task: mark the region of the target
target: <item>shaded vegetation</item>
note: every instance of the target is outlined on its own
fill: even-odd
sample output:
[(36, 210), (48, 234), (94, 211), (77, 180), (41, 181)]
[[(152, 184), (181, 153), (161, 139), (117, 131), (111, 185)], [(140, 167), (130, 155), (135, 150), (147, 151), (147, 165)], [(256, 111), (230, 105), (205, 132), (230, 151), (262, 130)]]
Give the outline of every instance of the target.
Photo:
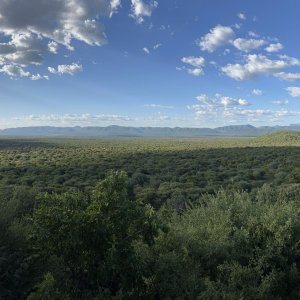
[(51, 140), (0, 140), (0, 299), (243, 299), (300, 299), (300, 201), (300, 143), (297, 133), (279, 133), (255, 139), (197, 140)]

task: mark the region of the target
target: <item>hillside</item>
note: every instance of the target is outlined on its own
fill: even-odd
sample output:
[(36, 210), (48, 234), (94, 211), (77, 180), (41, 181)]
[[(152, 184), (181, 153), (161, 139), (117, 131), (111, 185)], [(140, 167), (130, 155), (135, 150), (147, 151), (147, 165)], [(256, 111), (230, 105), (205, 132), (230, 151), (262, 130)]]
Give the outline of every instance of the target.
[(277, 132), (264, 135), (256, 138), (255, 141), (266, 145), (300, 145), (300, 132), (294, 131), (279, 131), (281, 132)]

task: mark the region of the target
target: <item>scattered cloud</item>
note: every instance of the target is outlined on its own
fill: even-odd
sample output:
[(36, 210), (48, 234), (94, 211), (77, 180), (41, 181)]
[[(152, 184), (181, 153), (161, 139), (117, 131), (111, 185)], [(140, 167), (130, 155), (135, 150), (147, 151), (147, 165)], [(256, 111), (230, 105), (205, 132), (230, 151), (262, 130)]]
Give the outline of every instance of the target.
[(300, 87), (290, 87), (286, 88), (286, 89), (292, 97), (300, 97)]
[(138, 24), (140, 24), (144, 22), (144, 18), (147, 17), (151, 17), (153, 10), (158, 7), (158, 2), (156, 1), (151, 0), (149, 4), (148, 4), (141, 0), (131, 0), (131, 12), (130, 16), (135, 19)]
[(255, 78), (260, 75), (272, 75), (276, 74), (285, 69), (289, 67), (298, 65), (300, 64), (299, 60), (291, 57), (285, 56), (280, 56), (281, 60), (272, 60), (263, 55), (252, 54), (245, 56), (246, 62), (245, 64), (229, 64), (221, 69), (226, 75), (236, 80), (242, 80), (251, 79)]
[(73, 63), (69, 65), (58, 65), (57, 68), (49, 67), (48, 66), (48, 71), (53, 74), (61, 74), (59, 75), (65, 74), (74, 75), (74, 74), (82, 71), (83, 69), (82, 65), (81, 64)]
[(54, 42), (55, 41), (50, 41), (48, 44), (48, 48), (49, 52), (54, 53), (52, 54), (56, 54), (58, 53), (58, 49), (59, 47), (58, 43)]
[(235, 36), (235, 34), (232, 28), (224, 26), (218, 25), (217, 26), (210, 30), (211, 31), (204, 36), (203, 36), (198, 43), (198, 44), (202, 51), (214, 52), (216, 49), (222, 46), (230, 44), (234, 40)]
[[(89, 1), (77, 0), (60, 0), (50, 1), (28, 0), (24, 1), (20, 0), (10, 1), (5, 0), (0, 2), (0, 36), (5, 37), (5, 42), (0, 43), (0, 62), (1, 72), (12, 77), (35, 77), (35, 75), (28, 74), (24, 69), (31, 65), (39, 66), (43, 64), (45, 57), (50, 54), (58, 55), (59, 46), (64, 46), (70, 51), (75, 50), (75, 40), (93, 46), (101, 46), (107, 43), (107, 38), (100, 18), (111, 18), (121, 5), (121, 0), (93, 0)], [(158, 6), (157, 1), (152, 1), (148, 4), (141, 0), (131, 0), (131, 16), (136, 19), (137, 23), (142, 23), (145, 17), (150, 17), (154, 8)]]
[(265, 48), (266, 51), (271, 53), (280, 51), (281, 50), (284, 48), (282, 44), (280, 43), (273, 43), (275, 44), (270, 44), (269, 46)]
[[(258, 124), (262, 122), (276, 123), (285, 120), (290, 117), (296, 117), (300, 116), (300, 112), (286, 109), (275, 110), (267, 109), (250, 109), (245, 107), (251, 105), (246, 99), (237, 99), (217, 94), (213, 97), (209, 97), (205, 93), (196, 97), (198, 104), (191, 105), (187, 107), (189, 110), (193, 110), (195, 114), (195, 119), (199, 121), (202, 124), (211, 124), (220, 125), (220, 119), (224, 125), (229, 123), (238, 124), (242, 124), (249, 123)], [(288, 104), (288, 100), (275, 100), (271, 103), (282, 106)]]
[(199, 76), (204, 74), (204, 72), (202, 68), (195, 68), (193, 69), (187, 69), (188, 74), (190, 74), (194, 76)]
[(156, 50), (162, 46), (162, 45), (163, 44), (159, 43), (153, 46), (153, 50)]
[(224, 109), (225, 108), (239, 106), (249, 106), (250, 104), (247, 100), (243, 99), (237, 99), (219, 94), (217, 94), (213, 97), (209, 97), (205, 94), (203, 94), (196, 97), (196, 99), (201, 103), (191, 107), (199, 111), (200, 110), (205, 110), (212, 111), (220, 108)]
[(188, 57), (183, 57), (181, 60), (182, 62), (190, 65), (194, 67), (201, 67), (205, 65), (205, 59), (203, 57), (199, 56), (199, 57), (190, 56)]
[(252, 31), (249, 31), (248, 34), (249, 36), (254, 38), (258, 38), (260, 36), (258, 34)]
[(15, 65), (3, 65), (0, 69), (0, 73), (6, 74), (7, 75), (11, 77), (29, 77), (31, 73), (24, 71), (22, 67)]
[(40, 75), (39, 73), (35, 75), (32, 75), (31, 74), (30, 79), (34, 81), (43, 80), (49, 80), (49, 76), (45, 75)]
[(290, 102), (287, 100), (275, 100), (271, 102), (273, 103), (272, 104), (283, 106), (288, 104)]
[(0, 120), (0, 126), (2, 122), (8, 125), (13, 127), (22, 126), (63, 126), (61, 127), (70, 126), (93, 126), (109, 124), (116, 122), (127, 122), (133, 120), (127, 116), (117, 115), (113, 115), (99, 114), (95, 115), (89, 114), (72, 114), (56, 115), (53, 114), (49, 115), (30, 115), (12, 118), (11, 120)]
[(281, 73), (277, 73), (273, 76), (275, 76), (280, 79), (283, 80), (292, 82), (299, 81), (300, 79), (300, 73), (293, 73), (279, 72)]
[(244, 22), (246, 19), (246, 18), (245, 14), (241, 13), (237, 13), (239, 14), (237, 15), (239, 19), (243, 20)]
[(202, 68), (205, 64), (205, 60), (203, 57), (199, 56), (199, 57), (190, 56), (188, 57), (184, 57), (180, 60), (184, 63), (190, 65), (195, 68), (187, 68), (183, 67), (183, 69), (186, 69), (188, 73), (195, 76), (199, 76), (204, 74), (204, 72)]
[(145, 46), (142, 50), (147, 54), (150, 54), (150, 50), (146, 47)]
[(262, 96), (263, 95), (263, 91), (262, 91), (259, 89), (253, 89), (252, 94), (254, 96)]
[[(56, 114), (46, 115), (27, 115), (11, 118), (0, 118), (0, 128), (9, 128), (33, 126), (46, 126), (67, 127), (80, 126), (84, 127), (89, 126), (107, 126), (111, 125), (130, 126), (146, 126), (157, 127), (166, 126), (170, 127), (177, 126), (180, 124), (184, 125), (191, 120), (176, 116), (159, 113), (154, 114), (156, 115), (151, 115), (144, 117), (132, 117), (124, 115), (112, 114), (66, 114), (60, 115)], [(195, 127), (195, 124), (191, 125)]]
[(251, 50), (256, 49), (266, 44), (266, 43), (264, 40), (260, 39), (261, 40), (255, 39), (249, 39), (237, 38), (239, 39), (235, 39), (233, 42), (234, 47), (241, 51), (248, 52)]
[(143, 106), (147, 108), (151, 108), (166, 109), (174, 109), (174, 106), (170, 106), (157, 104), (147, 104)]

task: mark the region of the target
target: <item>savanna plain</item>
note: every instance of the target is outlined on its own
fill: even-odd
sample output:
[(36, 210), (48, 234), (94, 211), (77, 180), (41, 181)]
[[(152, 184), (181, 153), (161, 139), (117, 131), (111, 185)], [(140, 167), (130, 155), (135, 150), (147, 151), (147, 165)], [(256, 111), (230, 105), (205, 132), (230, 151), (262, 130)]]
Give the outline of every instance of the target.
[(300, 299), (300, 132), (279, 132), (255, 138), (147, 139), (81, 139), (43, 138), (33, 139), (1, 138), (0, 143), (0, 299), (55, 299), (293, 299)]

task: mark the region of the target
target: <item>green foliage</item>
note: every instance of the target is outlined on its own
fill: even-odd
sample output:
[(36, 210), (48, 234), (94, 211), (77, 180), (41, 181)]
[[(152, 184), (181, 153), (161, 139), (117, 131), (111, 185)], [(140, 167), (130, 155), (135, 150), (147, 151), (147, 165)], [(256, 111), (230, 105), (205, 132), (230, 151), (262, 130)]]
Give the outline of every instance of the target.
[(242, 189), (248, 191), (254, 190), (266, 183), (280, 185), (300, 182), (300, 176), (299, 141), (290, 138), (291, 134), (277, 133), (269, 137), (246, 139), (162, 139), (84, 140), (42, 139), (38, 141), (30, 141), (0, 140), (0, 189), (5, 193), (9, 193), (17, 186), (25, 187), (36, 194), (40, 192), (54, 192), (61, 193), (73, 191), (91, 192), (99, 180), (103, 179), (109, 170), (124, 170), (128, 174), (130, 187), (138, 199), (150, 204), (157, 210), (166, 202), (179, 210), (185, 206), (180, 199), (184, 198), (184, 202), (196, 201), (202, 194), (209, 193), (213, 194), (221, 188), (230, 189)]
[[(0, 140), (0, 299), (55, 299), (220, 299), (300, 299), (300, 218), (300, 172), (299, 140), (295, 133), (277, 133), (262, 138), (231, 140), (190, 139), (174, 140), (54, 140), (24, 141)], [(111, 169), (124, 171), (107, 172)]]
[(57, 288), (56, 287), (56, 283), (51, 273), (46, 273), (42, 282), (36, 285), (35, 290), (37, 291), (32, 292), (27, 298), (27, 300), (62, 300), (62, 298)]
[(170, 222), (170, 231), (162, 234), (158, 237), (154, 246), (142, 251), (146, 259), (152, 258), (151, 264), (154, 270), (152, 276), (148, 281), (148, 294), (150, 298), (169, 299), (298, 299), (300, 295), (300, 287), (299, 283), (300, 275), (300, 222), (299, 218), (300, 208), (299, 198), (300, 186), (297, 185), (278, 191), (266, 186), (254, 194), (221, 191), (214, 196), (204, 196), (198, 205), (189, 209), (181, 216), (175, 215)]
[(156, 233), (156, 224), (153, 210), (149, 205), (145, 206), (133, 199), (129, 199), (127, 191), (127, 177), (124, 172), (110, 172), (106, 178), (98, 184), (91, 197), (87, 197), (80, 193), (71, 193), (59, 195), (46, 194), (40, 198), (38, 208), (34, 211), (33, 222), (33, 240), (38, 250), (43, 253), (44, 257), (55, 256), (63, 265), (63, 271), (67, 273), (65, 280), (66, 284), (64, 288), (70, 291), (70, 295), (78, 298), (96, 295), (100, 292), (113, 296), (121, 295), (125, 297), (134, 294), (141, 283), (143, 271), (134, 250), (134, 242), (142, 241), (150, 245)]
[(283, 145), (295, 146), (299, 146), (300, 140), (300, 132), (296, 131), (279, 131), (281, 132), (277, 132), (269, 134), (264, 135), (255, 139), (257, 143), (264, 143), (267, 145), (271, 145), (269, 144), (276, 145), (280, 145), (285, 146)]

